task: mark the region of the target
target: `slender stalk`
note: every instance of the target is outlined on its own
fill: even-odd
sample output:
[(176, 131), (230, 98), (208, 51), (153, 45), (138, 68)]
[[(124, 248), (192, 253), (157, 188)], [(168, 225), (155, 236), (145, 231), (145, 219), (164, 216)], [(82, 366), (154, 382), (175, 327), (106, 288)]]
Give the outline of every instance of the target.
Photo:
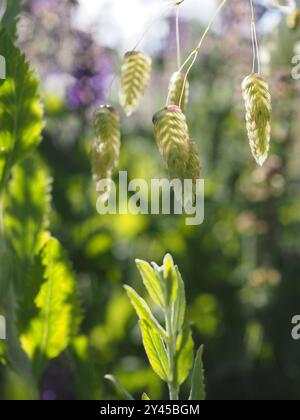
[(179, 20), (180, 14), (180, 5), (177, 5), (176, 16), (176, 37), (177, 55), (177, 64), (178, 70), (181, 66), (181, 49), (180, 30), (180, 24)]
[(170, 400), (179, 400), (179, 387), (176, 376), (176, 336), (174, 333), (172, 326), (172, 318), (170, 305), (166, 310), (166, 328), (168, 339), (168, 343), (167, 348), (169, 359), (171, 374), (171, 379), (168, 384), (169, 388)]
[(3, 206), (4, 208), (3, 199), (3, 195), (0, 190), (0, 252), (3, 252), (5, 248), (5, 244), (4, 229), (4, 215), (3, 213), (4, 211)]
[(252, 38), (253, 54), (253, 62), (252, 73), (255, 73), (255, 65), (257, 61), (257, 73), (260, 74), (261, 70), (260, 56), (259, 52), (259, 48), (257, 36), (256, 27), (256, 22), (255, 15), (254, 4), (253, 0), (250, 0), (251, 16), (251, 34)]
[(222, 0), (222, 1), (218, 7), (209, 23), (202, 36), (196, 48), (190, 55), (184, 63), (179, 70), (180, 72), (186, 66), (191, 59), (192, 59), (192, 61), (185, 75), (179, 106), (181, 106), (182, 101), (186, 84), (188, 76), (192, 68), (196, 61), (201, 49), (203, 43), (211, 28), (219, 14), (227, 2), (227, 0)]

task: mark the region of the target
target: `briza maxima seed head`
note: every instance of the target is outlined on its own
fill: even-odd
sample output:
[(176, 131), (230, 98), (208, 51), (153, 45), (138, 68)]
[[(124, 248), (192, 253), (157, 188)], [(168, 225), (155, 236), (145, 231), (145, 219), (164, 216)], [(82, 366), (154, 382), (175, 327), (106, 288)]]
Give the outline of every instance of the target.
[(300, 9), (296, 8), (287, 16), (287, 24), (289, 28), (293, 30), (297, 29), (300, 23)]
[(188, 179), (192, 179), (195, 183), (197, 179), (200, 179), (200, 170), (201, 172), (199, 153), (198, 155), (198, 150), (196, 142), (191, 140), (190, 142), (189, 157), (185, 174), (185, 178)]
[(150, 57), (139, 51), (126, 52), (121, 69), (120, 101), (121, 104), (127, 116), (129, 116), (136, 111), (143, 96), (149, 84), (151, 75), (152, 61)]
[(264, 79), (259, 74), (251, 74), (245, 78), (242, 84), (243, 96), (245, 101), (247, 130), (251, 151), (257, 163), (262, 166), (267, 159), (270, 147), (271, 129), (271, 110), (272, 112), (271, 97), (268, 85)]
[(185, 75), (181, 72), (175, 72), (172, 76), (170, 80), (169, 86), (168, 101), (168, 105), (175, 105), (180, 106), (184, 114), (186, 112), (186, 108), (188, 103), (189, 89), (189, 84), (188, 80), (185, 81)]
[(114, 108), (108, 105), (104, 105), (97, 109), (94, 115), (94, 120), (95, 138), (93, 146), (93, 173), (95, 182), (98, 182), (102, 179), (111, 178), (114, 169), (118, 163), (120, 151), (120, 120), (118, 111)]
[(179, 107), (175, 105), (169, 105), (154, 115), (153, 120), (155, 136), (160, 152), (168, 167), (170, 174), (174, 176), (182, 177), (186, 169), (189, 157), (189, 133), (185, 115)]

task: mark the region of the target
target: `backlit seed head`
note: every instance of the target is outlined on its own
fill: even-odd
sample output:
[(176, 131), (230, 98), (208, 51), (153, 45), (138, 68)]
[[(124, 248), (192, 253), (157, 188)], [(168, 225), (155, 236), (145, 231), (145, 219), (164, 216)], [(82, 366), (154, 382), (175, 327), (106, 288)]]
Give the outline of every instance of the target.
[(124, 109), (127, 116), (129, 116), (136, 111), (141, 100), (149, 84), (151, 75), (152, 61), (150, 57), (139, 51), (126, 52), (121, 69), (120, 103)]
[(197, 145), (195, 141), (190, 141), (189, 159), (188, 162), (185, 174), (185, 179), (191, 179), (195, 182), (198, 179), (200, 179), (200, 170), (201, 172), (200, 161)]
[(92, 150), (93, 168), (93, 175), (95, 182), (99, 182), (102, 179), (110, 179), (114, 169), (118, 163), (120, 151), (120, 120), (118, 112), (115, 108), (105, 105), (96, 110), (94, 117), (95, 138)]
[(271, 110), (272, 112), (271, 97), (268, 85), (260, 75), (256, 74), (251, 74), (245, 78), (242, 84), (243, 96), (245, 101), (247, 130), (251, 150), (254, 158), (261, 167), (267, 159), (270, 147), (271, 129)]
[[(168, 105), (176, 105), (181, 107), (183, 113), (185, 113), (188, 102), (189, 90), (189, 84), (187, 79), (184, 88), (185, 76), (182, 72), (175, 72), (172, 76), (169, 84)], [(180, 102), (181, 99), (181, 104)]]
[(188, 164), (190, 147), (189, 144), (189, 133), (185, 115), (183, 113), (179, 107), (175, 105), (169, 105), (162, 110), (155, 114), (153, 118), (155, 137), (161, 154), (166, 163), (170, 173), (173, 176), (181, 178), (184, 174)]
[(297, 8), (295, 8), (287, 17), (287, 25), (290, 29), (294, 30), (298, 28), (300, 21), (300, 10)]

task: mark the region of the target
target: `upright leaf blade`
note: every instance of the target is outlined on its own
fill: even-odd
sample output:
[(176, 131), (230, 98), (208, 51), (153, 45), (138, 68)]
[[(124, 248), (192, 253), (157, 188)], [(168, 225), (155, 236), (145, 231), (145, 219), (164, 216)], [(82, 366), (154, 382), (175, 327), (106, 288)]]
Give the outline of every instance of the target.
[(144, 392), (142, 395), (142, 398), (141, 399), (145, 401), (150, 400), (151, 400), (148, 395)]
[(178, 296), (178, 287), (177, 274), (175, 270), (174, 262), (172, 256), (169, 254), (167, 254), (164, 259), (163, 268), (164, 278), (166, 283), (167, 295), (167, 300), (168, 304), (175, 302)]
[[(56, 357), (67, 348), (72, 338), (77, 331), (78, 325), (80, 320), (78, 300), (76, 290), (76, 282), (69, 262), (59, 242), (55, 239), (51, 238), (46, 243), (40, 253), (39, 258), (39, 264), (44, 277), (44, 281), (40, 278), (36, 278), (31, 281), (38, 283), (34, 286), (39, 290), (34, 301), (34, 305), (30, 302), (25, 301), (21, 303), (21, 320), (22, 318), (22, 310), (25, 316), (31, 313), (31, 318), (27, 322), (23, 319), (21, 338), (21, 342), (24, 349), (34, 364), (37, 374), (40, 374), (46, 361)], [(39, 272), (38, 268), (35, 273)]]
[(190, 398), (188, 399), (193, 400), (203, 401), (206, 399), (205, 382), (205, 376), (203, 362), (203, 354), (204, 348), (205, 347), (201, 346), (197, 353), (195, 360), (193, 372), (192, 377), (192, 384)]
[(124, 287), (133, 306), (137, 314), (137, 315), (141, 321), (145, 321), (151, 326), (153, 330), (155, 330), (165, 338), (166, 338), (166, 334), (164, 330), (158, 322), (152, 313), (149, 307), (143, 298), (140, 297), (136, 291), (129, 286), (124, 286)]
[(0, 86), (0, 190), (3, 190), (9, 178), (11, 168), (18, 162), (27, 157), (35, 148), (39, 143), (41, 139), (41, 132), (44, 126), (43, 117), (43, 110), (40, 101), (38, 80), (30, 69), (25, 57), (21, 53), (19, 49), (14, 46), (12, 40), (5, 30), (0, 30), (0, 53), (6, 60), (6, 78)]
[(165, 293), (159, 277), (156, 274), (154, 270), (151, 265), (144, 261), (136, 260), (136, 263), (142, 277), (145, 286), (149, 294), (154, 302), (162, 307), (165, 305), (165, 300), (164, 295)]
[(178, 337), (176, 349), (177, 353), (176, 368), (176, 377), (179, 385), (183, 384), (187, 378), (193, 365), (194, 348), (194, 344), (191, 330), (190, 326), (187, 326)]
[(144, 347), (148, 357), (150, 363), (154, 371), (163, 381), (168, 382), (170, 375), (170, 369), (169, 362), (164, 342), (161, 336), (157, 332), (157, 330), (152, 328), (146, 321), (140, 320), (140, 326), (142, 334)]
[(174, 271), (174, 276), (176, 276), (176, 279), (178, 287), (177, 297), (174, 303), (173, 304), (173, 320), (172, 318), (173, 326), (173, 330), (178, 333), (181, 329), (184, 323), (186, 308), (186, 301), (185, 288), (183, 280), (181, 275), (177, 267), (175, 267)]

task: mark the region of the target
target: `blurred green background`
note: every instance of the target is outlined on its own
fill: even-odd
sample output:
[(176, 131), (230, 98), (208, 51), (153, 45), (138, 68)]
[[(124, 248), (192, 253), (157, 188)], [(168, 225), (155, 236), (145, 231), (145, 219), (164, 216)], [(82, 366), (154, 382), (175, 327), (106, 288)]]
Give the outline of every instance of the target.
[[(183, 216), (99, 216), (96, 211), (96, 196), (91, 176), (90, 151), (93, 138), (91, 115), (96, 105), (104, 102), (114, 74), (118, 74), (123, 52), (133, 46), (118, 43), (122, 37), (115, 24), (109, 33), (109, 18), (114, 11), (103, 4), (95, 26), (89, 31), (78, 24), (78, 9), (83, 10), (89, 2), (26, 0), (19, 28), (19, 43), (41, 77), (47, 124), (40, 152), (53, 178), (53, 203), (50, 228), (68, 251), (76, 272), (84, 316), (80, 334), (64, 354), (49, 364), (40, 385), (41, 399), (116, 399), (115, 390), (103, 378), (106, 373), (114, 373), (131, 393), (139, 397), (144, 390), (154, 399), (167, 398), (166, 389), (149, 367), (143, 350), (135, 316), (122, 287), (126, 283), (144, 293), (134, 262), (135, 257), (160, 263), (167, 252), (172, 254), (182, 273), (187, 288), (188, 316), (192, 323), (196, 344), (204, 344), (208, 399), (300, 399), (300, 344), (291, 339), (291, 318), (300, 312), (300, 97), (300, 80), (291, 79), (292, 57), (300, 53), (300, 29), (288, 30), (285, 14), (265, 7), (265, 2), (256, 1), (256, 7), (264, 74), (270, 84), (273, 101), (273, 130), (271, 154), (264, 168), (258, 168), (250, 154), (244, 123), (244, 107), (240, 86), (242, 80), (252, 69), (249, 4), (241, 0), (230, 1), (207, 41), (190, 77), (191, 92), (187, 115), (192, 137), (198, 141), (203, 177), (206, 183), (205, 223), (198, 227), (187, 227)], [(156, 178), (167, 174), (154, 141), (151, 119), (153, 114), (164, 105), (169, 77), (176, 70), (175, 29), (174, 13), (170, 13), (154, 22), (140, 46), (153, 55), (154, 65), (151, 86), (138, 113), (129, 120), (122, 116), (122, 145), (120, 170), (128, 170), (130, 178)], [(181, 20), (182, 46), (184, 57), (194, 48), (204, 28), (201, 12), (192, 18), (197, 1), (186, 2)], [(30, 393), (18, 376), (0, 368), (0, 399), (26, 398)], [(112, 87), (111, 102), (116, 105), (117, 79)], [(148, 6), (140, 0), (137, 13), (146, 14)], [(107, 33), (102, 41), (101, 24)]]

